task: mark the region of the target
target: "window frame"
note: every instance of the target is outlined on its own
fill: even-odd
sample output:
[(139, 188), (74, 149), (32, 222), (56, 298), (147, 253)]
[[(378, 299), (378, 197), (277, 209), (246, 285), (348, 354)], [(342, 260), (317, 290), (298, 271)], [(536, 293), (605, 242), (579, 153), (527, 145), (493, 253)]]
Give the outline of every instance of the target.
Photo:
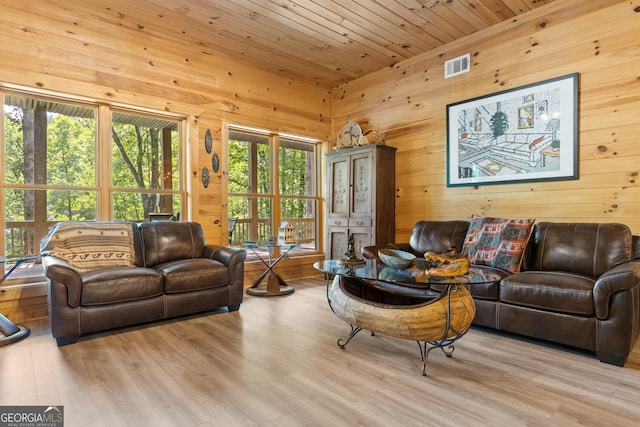
[[(97, 192), (96, 221), (107, 221), (113, 219), (114, 211), (113, 204), (114, 194), (123, 192), (165, 194), (180, 198), (180, 212), (175, 213), (185, 218), (189, 205), (187, 198), (189, 189), (188, 176), (188, 158), (187, 154), (189, 133), (189, 115), (118, 104), (109, 104), (86, 98), (73, 96), (44, 90), (35, 90), (3, 83), (0, 87), (0, 101), (3, 108), (3, 116), (0, 122), (0, 161), (2, 165), (0, 172), (0, 208), (3, 212), (1, 220), (4, 231), (0, 237), (0, 256), (6, 256), (6, 245), (8, 241), (6, 237), (5, 197), (6, 191), (11, 189), (41, 191), (61, 190)], [(36, 99), (40, 101), (74, 105), (95, 110), (95, 181), (93, 186), (76, 186), (20, 183), (22, 184), (7, 183), (5, 172), (5, 103), (7, 94)], [(177, 161), (178, 185), (176, 189), (122, 188), (113, 186), (111, 178), (112, 160), (111, 151), (113, 143), (111, 134), (112, 114), (115, 112), (147, 117), (152, 119), (176, 122), (178, 143)], [(8, 284), (24, 285), (41, 282), (43, 278), (42, 275), (23, 279), (7, 279)], [(39, 242), (35, 241), (33, 251), (39, 253)]]
[[(250, 192), (246, 193), (235, 193), (228, 191), (230, 172), (226, 177), (226, 197), (270, 198), (272, 215), (271, 220), (271, 234), (277, 236), (278, 227), (282, 224), (281, 209), (282, 199), (297, 199), (312, 200), (315, 206), (314, 223), (314, 250), (307, 248), (303, 251), (297, 250), (292, 252), (287, 256), (291, 258), (313, 254), (322, 254), (322, 243), (320, 233), (322, 199), (320, 195), (322, 141), (315, 138), (287, 133), (271, 131), (263, 129), (229, 123), (224, 125), (226, 133), (225, 158), (228, 169), (229, 155), (228, 150), (229, 140), (233, 139), (232, 134), (237, 133), (269, 138), (269, 163), (270, 171), (269, 193)], [(281, 194), (280, 190), (279, 161), (280, 140), (283, 140), (307, 144), (313, 148), (314, 159), (313, 164), (314, 170), (312, 187), (313, 195), (301, 195)], [(229, 216), (229, 205), (227, 204), (227, 216)], [(247, 257), (252, 258), (250, 252)]]
[[(107, 130), (109, 144), (100, 144), (100, 164), (108, 170), (99, 176), (101, 188), (109, 188), (108, 199), (99, 205), (98, 211), (100, 214), (100, 206), (104, 207), (104, 214), (106, 218), (114, 219), (113, 202), (116, 193), (134, 193), (161, 194), (180, 197), (180, 212), (171, 212), (179, 218), (184, 218), (187, 202), (187, 187), (186, 154), (188, 121), (186, 116), (180, 116), (158, 113), (151, 113), (147, 110), (143, 111), (131, 107), (125, 108), (120, 106), (116, 107), (102, 106), (108, 110), (103, 115), (107, 117), (102, 125)], [(114, 186), (111, 175), (113, 158), (111, 152), (113, 142), (111, 138), (112, 119), (113, 113), (120, 113), (147, 117), (151, 119), (175, 121), (177, 126), (178, 140), (178, 178), (179, 184), (177, 189), (158, 188), (154, 189), (149, 188), (119, 187)]]

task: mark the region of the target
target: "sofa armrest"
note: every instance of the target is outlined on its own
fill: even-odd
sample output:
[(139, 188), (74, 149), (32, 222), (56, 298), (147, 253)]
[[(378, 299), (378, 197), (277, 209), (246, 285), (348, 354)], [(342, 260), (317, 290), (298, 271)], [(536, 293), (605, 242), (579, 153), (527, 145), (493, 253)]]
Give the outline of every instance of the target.
[(54, 256), (44, 256), (42, 261), (45, 270), (45, 274), (48, 279), (53, 282), (58, 282), (64, 284), (67, 289), (67, 300), (70, 307), (77, 307), (80, 303), (80, 299), (82, 279), (80, 272), (68, 262)]
[(228, 267), (234, 267), (238, 263), (242, 263), (246, 258), (246, 250), (239, 248), (233, 248), (225, 246), (211, 245), (205, 245), (203, 253), (203, 257), (213, 259), (222, 263)]
[(595, 284), (593, 293), (595, 312), (598, 319), (607, 319), (610, 315), (609, 311), (610, 305), (613, 295), (621, 291), (630, 290), (635, 292), (640, 282), (640, 260), (633, 260), (621, 264), (607, 271), (598, 278)]
[(229, 280), (231, 284), (238, 283), (244, 283), (244, 264), (247, 254), (245, 249), (214, 245), (206, 245), (204, 248), (204, 256), (221, 262), (229, 268)]
[[(375, 245), (362, 247), (362, 254), (363, 258), (368, 259), (378, 259), (378, 250), (383, 249), (399, 249), (406, 250), (394, 244), (389, 243), (385, 244)], [(405, 245), (408, 247), (408, 243)]]

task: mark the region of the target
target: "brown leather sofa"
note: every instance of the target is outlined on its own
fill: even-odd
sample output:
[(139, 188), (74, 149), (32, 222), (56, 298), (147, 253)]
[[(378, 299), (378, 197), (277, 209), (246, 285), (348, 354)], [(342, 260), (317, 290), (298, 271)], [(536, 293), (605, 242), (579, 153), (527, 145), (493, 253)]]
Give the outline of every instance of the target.
[[(245, 250), (206, 244), (201, 226), (194, 222), (152, 221), (139, 224), (133, 222), (126, 224), (131, 227), (132, 249), (129, 265), (85, 271), (77, 268), (71, 261), (54, 255), (63, 243), (58, 242), (63, 223), (56, 224), (42, 243), (43, 261), (48, 287), (48, 306), (52, 334), (59, 346), (73, 343), (85, 334), (207, 311), (225, 307), (230, 311), (238, 310), (243, 300), (243, 290)], [(74, 223), (84, 224), (93, 229), (112, 223)]]
[[(469, 286), (477, 311), (473, 324), (558, 343), (595, 352), (600, 361), (620, 366), (624, 365), (638, 337), (640, 326), (640, 237), (632, 235), (627, 225), (612, 223), (563, 223), (541, 222), (535, 225), (524, 255), (520, 272), (516, 274), (486, 266), (475, 266), (499, 273), (502, 278), (499, 282)], [(451, 247), (462, 248), (469, 222), (465, 221), (420, 221), (414, 226), (409, 243), (363, 247), (364, 258), (377, 258), (378, 249), (389, 246), (411, 252), (420, 257), (427, 251), (442, 253)]]

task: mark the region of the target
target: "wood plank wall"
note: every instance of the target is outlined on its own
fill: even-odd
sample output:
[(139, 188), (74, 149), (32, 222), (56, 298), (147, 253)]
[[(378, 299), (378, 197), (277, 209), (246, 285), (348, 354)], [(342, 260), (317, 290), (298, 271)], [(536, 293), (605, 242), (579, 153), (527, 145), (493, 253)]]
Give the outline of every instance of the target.
[[(203, 148), (204, 131), (212, 130), (214, 152), (223, 152), (224, 123), (236, 123), (309, 136), (330, 141), (346, 120), (356, 120), (365, 128), (378, 128), (388, 144), (397, 147), (397, 240), (407, 240), (413, 223), (420, 219), (468, 218), (473, 212), (499, 216), (534, 216), (539, 220), (568, 221), (613, 221), (626, 223), (640, 235), (640, 200), (638, 187), (640, 118), (639, 44), (636, 33), (640, 25), (637, 1), (603, 0), (596, 1), (567, 0), (544, 6), (523, 17), (497, 26), (337, 88), (333, 93), (310, 82), (290, 80), (240, 65), (213, 52), (163, 37), (149, 28), (137, 28), (134, 18), (106, 9), (99, 15), (88, 11), (78, 1), (32, 2), (2, 0), (0, 19), (0, 82), (85, 97), (107, 104), (127, 105), (177, 113), (188, 117), (189, 139), (189, 217), (203, 224), (208, 241), (225, 242), (226, 218), (224, 178), (214, 176), (208, 189), (202, 188), (200, 170), (212, 160)], [(580, 180), (454, 188), (445, 187), (445, 117), (447, 104), (574, 72), (580, 72)], [(0, 310), (17, 322), (41, 312), (45, 299), (43, 288), (39, 292), (32, 289), (16, 304), (14, 291), (0, 293)], [(472, 72), (444, 81), (443, 61), (468, 52), (472, 54)], [(282, 261), (284, 275), (303, 276), (312, 273), (310, 258)], [(248, 278), (256, 277), (260, 266), (247, 266)]]
[[(215, 176), (210, 187), (203, 189), (200, 173), (205, 165), (211, 165), (211, 155), (222, 150), (222, 123), (231, 123), (302, 135), (325, 140), (330, 139), (330, 91), (308, 82), (291, 80), (241, 65), (193, 45), (186, 45), (177, 40), (167, 39), (153, 29), (137, 28), (134, 17), (124, 17), (105, 6), (103, 13), (87, 12), (81, 3), (71, 0), (56, 1), (54, 5), (44, 2), (25, 3), (20, 1), (3, 0), (0, 22), (0, 84), (8, 83), (92, 99), (108, 104), (124, 105), (172, 112), (189, 117), (189, 170), (191, 206), (190, 219), (202, 222), (213, 242), (224, 242), (220, 230), (224, 224), (221, 177)], [(214, 138), (213, 152), (209, 155), (204, 148), (204, 132), (209, 128)]]
[[(503, 23), (397, 65), (341, 86), (334, 93), (334, 133), (348, 120), (355, 120), (365, 129), (375, 128), (381, 132), (387, 144), (397, 147), (396, 204), (396, 241), (408, 241), (413, 224), (420, 219), (467, 219), (473, 214), (507, 217), (535, 217), (538, 221), (619, 222), (627, 224), (635, 234), (640, 234), (640, 45), (638, 35), (640, 24), (640, 3), (636, 1), (602, 0), (595, 2), (567, 0), (549, 4), (512, 21)], [(574, 72), (579, 72), (579, 180), (447, 188), (446, 183), (446, 105)], [(471, 72), (444, 80), (443, 61), (471, 53)]]
[[(227, 164), (222, 156), (220, 173), (212, 174), (211, 183), (207, 189), (202, 186), (201, 173), (204, 166), (211, 168), (211, 154), (223, 152), (224, 124), (230, 123), (330, 140), (331, 91), (314, 83), (283, 78), (260, 70), (241, 65), (196, 45), (186, 45), (175, 39), (169, 39), (150, 28), (138, 28), (134, 16), (123, 16), (105, 6), (102, 13), (89, 12), (82, 2), (67, 0), (51, 2), (25, 2), (18, 0), (2, 0), (0, 7), (0, 88), (8, 84), (91, 99), (103, 103), (167, 111), (187, 117), (189, 133), (187, 163), (189, 219), (202, 224), (208, 242), (227, 244), (226, 196), (223, 180)], [(27, 288), (5, 288), (0, 291), (0, 311), (15, 321), (46, 315), (46, 291), (43, 285)], [(286, 275), (313, 275), (312, 263), (320, 256), (282, 260), (282, 268)], [(211, 130), (213, 141), (213, 153), (205, 153), (204, 136), (207, 129)], [(258, 263), (248, 263), (247, 269), (248, 280), (257, 276), (262, 266)]]

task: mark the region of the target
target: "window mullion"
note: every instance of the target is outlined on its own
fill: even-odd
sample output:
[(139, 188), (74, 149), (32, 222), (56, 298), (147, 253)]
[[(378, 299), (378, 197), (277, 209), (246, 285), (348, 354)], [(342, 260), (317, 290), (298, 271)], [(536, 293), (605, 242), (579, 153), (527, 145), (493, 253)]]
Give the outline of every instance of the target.
[(97, 127), (96, 136), (97, 140), (96, 159), (96, 175), (98, 195), (97, 210), (97, 220), (108, 220), (112, 218), (112, 193), (111, 170), (111, 109), (107, 106), (102, 105), (98, 107)]
[(278, 134), (272, 136), (271, 141), (271, 172), (271, 193), (273, 197), (272, 210), (272, 229), (274, 234), (277, 234), (278, 226), (282, 223), (281, 216), (280, 189), (279, 168), (279, 151), (280, 139)]

